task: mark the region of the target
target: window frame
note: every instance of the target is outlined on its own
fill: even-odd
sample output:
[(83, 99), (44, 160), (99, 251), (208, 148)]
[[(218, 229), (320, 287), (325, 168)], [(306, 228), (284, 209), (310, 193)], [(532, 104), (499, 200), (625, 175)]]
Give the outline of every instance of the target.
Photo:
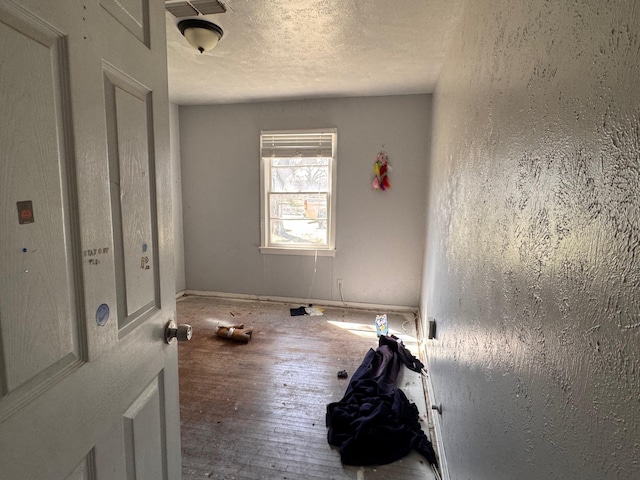
[[(261, 130), (260, 135), (260, 217), (261, 241), (259, 249), (262, 254), (335, 256), (336, 191), (337, 179), (337, 128), (321, 128), (319, 129), (270, 130)], [(270, 157), (263, 156), (263, 136), (268, 135), (308, 135), (311, 134), (331, 134), (331, 155), (329, 163), (329, 173), (327, 195), (327, 244), (315, 246), (311, 245), (291, 245), (273, 244), (270, 239), (271, 235), (270, 224), (271, 217), (269, 199), (271, 193), (271, 166)]]

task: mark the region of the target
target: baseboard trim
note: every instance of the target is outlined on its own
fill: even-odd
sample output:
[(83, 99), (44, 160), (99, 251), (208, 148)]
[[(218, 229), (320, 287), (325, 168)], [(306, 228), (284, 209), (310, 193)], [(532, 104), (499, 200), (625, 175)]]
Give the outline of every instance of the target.
[(332, 307), (354, 308), (361, 310), (405, 312), (417, 312), (418, 306), (389, 305), (365, 303), (335, 301), (315, 299), (305, 299), (289, 297), (267, 296), (243, 294), (193, 290), (187, 289), (179, 294), (180, 297), (187, 295), (214, 297), (250, 301), (259, 301), (279, 303), (289, 303), (305, 305), (310, 303), (314, 305)]
[(425, 389), (427, 404), (427, 408), (430, 413), (431, 423), (433, 427), (435, 447), (437, 451), (439, 460), (439, 468), (442, 480), (451, 480), (449, 473), (445, 451), (442, 439), (441, 418), (437, 411), (432, 409), (432, 405), (436, 405), (433, 385), (431, 380), (430, 369), (426, 347), (429, 341), (426, 334), (419, 310), (417, 313), (417, 327), (419, 346), (419, 355), (421, 360), (425, 366), (426, 373), (423, 377), (423, 382)]

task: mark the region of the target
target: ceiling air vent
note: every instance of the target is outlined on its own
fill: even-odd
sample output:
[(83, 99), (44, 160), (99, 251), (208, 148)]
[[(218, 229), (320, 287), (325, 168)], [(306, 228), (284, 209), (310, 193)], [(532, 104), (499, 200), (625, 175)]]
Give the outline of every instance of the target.
[(226, 6), (222, 3), (216, 0), (177, 0), (167, 0), (165, 3), (165, 8), (176, 17), (186, 17), (200, 15), (216, 14), (225, 13), (227, 10)]

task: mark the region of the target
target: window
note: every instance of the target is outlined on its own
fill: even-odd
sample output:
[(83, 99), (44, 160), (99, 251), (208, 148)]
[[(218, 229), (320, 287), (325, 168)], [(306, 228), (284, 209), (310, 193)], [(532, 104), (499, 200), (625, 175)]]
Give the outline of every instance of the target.
[(337, 131), (333, 129), (318, 130), (268, 131), (261, 132), (261, 229), (262, 239), (261, 252), (268, 253), (333, 255), (335, 247), (335, 221), (336, 147)]

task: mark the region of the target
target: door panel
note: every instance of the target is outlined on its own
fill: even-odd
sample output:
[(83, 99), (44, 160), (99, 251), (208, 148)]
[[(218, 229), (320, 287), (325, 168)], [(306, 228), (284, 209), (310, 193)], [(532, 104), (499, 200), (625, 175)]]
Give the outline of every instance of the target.
[(101, 0), (100, 3), (122, 26), (128, 30), (140, 41), (149, 46), (148, 0)]
[(125, 450), (127, 470), (127, 479), (136, 480), (152, 480), (164, 478), (162, 464), (163, 466), (162, 438), (160, 396), (157, 381), (153, 381), (124, 415)]
[[(3, 180), (0, 198), (0, 283), (0, 352), (3, 360), (0, 364), (0, 419), (51, 379), (57, 377), (82, 359), (79, 335), (82, 331), (76, 312), (76, 299), (69, 209), (65, 193), (68, 189), (66, 131), (70, 125), (64, 120), (68, 109), (62, 100), (69, 95), (65, 66), (67, 53), (62, 35), (40, 20), (5, 9), (0, 4), (0, 73), (0, 94), (3, 99), (0, 120), (0, 176)], [(4, 98), (13, 98), (13, 102), (5, 102)]]
[[(180, 467), (177, 346), (163, 343), (164, 324), (175, 318), (175, 293), (173, 273), (165, 27), (163, 2), (91, 0), (0, 0), (0, 469), (1, 478), (19, 479), (144, 478), (179, 479)], [(113, 8), (132, 12), (143, 33), (144, 43)]]
[(100, 473), (96, 480), (153, 480), (167, 478), (165, 472), (162, 467), (164, 463), (162, 441), (165, 435), (162, 390), (162, 378), (156, 378), (152, 382), (133, 403), (121, 419), (117, 422), (106, 436), (96, 445), (95, 452), (96, 471)]
[(109, 164), (116, 264), (121, 277), (117, 278), (119, 325), (121, 329), (158, 307), (157, 294), (159, 289), (155, 256), (157, 241), (157, 232), (153, 227), (157, 208), (151, 195), (155, 177), (155, 169), (152, 162), (153, 152), (150, 148), (153, 138), (151, 119), (151, 93), (143, 86), (111, 66), (106, 66), (104, 79), (108, 137)]
[(67, 476), (67, 480), (93, 480), (89, 473), (88, 467), (88, 463), (85, 458), (76, 468), (68, 478)]

